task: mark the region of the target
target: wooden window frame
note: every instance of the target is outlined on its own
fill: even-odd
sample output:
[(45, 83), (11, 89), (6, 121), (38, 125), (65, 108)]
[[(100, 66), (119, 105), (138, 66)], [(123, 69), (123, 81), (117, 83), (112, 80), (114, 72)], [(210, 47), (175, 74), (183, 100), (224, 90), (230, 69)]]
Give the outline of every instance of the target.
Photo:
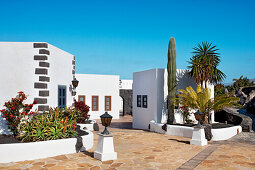
[[(112, 99), (111, 101), (111, 96), (105, 96), (105, 107), (105, 111), (111, 111), (111, 105)], [(109, 104), (109, 109), (107, 109), (107, 100), (106, 99), (109, 98), (110, 99)]]
[(78, 95), (78, 102), (82, 101), (79, 99), (83, 97), (84, 99), (83, 103), (84, 102), (85, 105), (86, 103), (86, 96), (84, 95)]
[[(91, 104), (92, 108), (92, 111), (99, 111), (99, 96), (92, 96), (92, 106)], [(94, 107), (93, 103), (93, 99), (94, 97), (97, 98), (97, 104), (96, 102), (97, 106), (96, 104), (96, 109), (94, 109), (93, 105)]]

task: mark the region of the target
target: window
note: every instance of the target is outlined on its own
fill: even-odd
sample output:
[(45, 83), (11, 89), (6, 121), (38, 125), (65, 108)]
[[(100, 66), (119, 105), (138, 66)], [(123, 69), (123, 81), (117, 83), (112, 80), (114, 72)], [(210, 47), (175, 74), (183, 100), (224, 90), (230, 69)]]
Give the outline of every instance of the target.
[(105, 111), (111, 111), (111, 96), (105, 96)]
[(141, 95), (137, 95), (137, 107), (141, 107)]
[(147, 108), (147, 106), (148, 100), (147, 102), (148, 98), (147, 100), (147, 95), (143, 95), (143, 105), (142, 103), (143, 107), (143, 108)]
[(58, 88), (58, 107), (61, 108), (65, 108), (66, 106), (66, 86), (59, 85)]
[(80, 101), (84, 102), (84, 105), (86, 101), (85, 100), (85, 95), (79, 95), (78, 98), (79, 103)]
[(98, 106), (99, 100), (98, 102), (99, 98), (98, 96), (92, 96), (92, 111), (98, 111), (99, 110)]

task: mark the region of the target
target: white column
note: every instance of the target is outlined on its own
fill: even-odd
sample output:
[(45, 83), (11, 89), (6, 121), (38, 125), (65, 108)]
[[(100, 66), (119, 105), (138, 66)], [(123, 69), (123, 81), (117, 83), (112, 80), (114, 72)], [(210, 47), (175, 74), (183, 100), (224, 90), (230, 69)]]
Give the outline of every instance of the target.
[(205, 134), (204, 127), (202, 126), (195, 126), (193, 131), (192, 138), (190, 141), (190, 144), (201, 146), (207, 145), (207, 139), (205, 138)]
[(113, 136), (111, 135), (97, 134), (99, 135), (97, 147), (96, 151), (94, 153), (94, 158), (95, 158), (101, 161), (114, 160), (118, 159), (117, 158), (117, 152), (114, 152)]

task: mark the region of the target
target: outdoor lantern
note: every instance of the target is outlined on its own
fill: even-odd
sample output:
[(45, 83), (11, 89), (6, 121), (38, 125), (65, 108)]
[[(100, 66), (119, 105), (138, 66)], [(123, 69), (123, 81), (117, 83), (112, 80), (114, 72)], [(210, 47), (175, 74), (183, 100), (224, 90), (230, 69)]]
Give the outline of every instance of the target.
[(108, 130), (107, 131), (107, 126), (109, 126), (111, 122), (112, 118), (111, 114), (110, 116), (106, 111), (104, 114), (100, 116), (101, 120), (103, 126), (105, 126), (105, 128), (103, 132), (102, 133), (102, 134), (109, 135), (110, 134)]
[(75, 78), (72, 80), (72, 84), (75, 89), (78, 85), (79, 81)]
[(196, 120), (198, 120), (198, 125), (202, 126), (201, 125), (201, 121), (203, 117), (203, 113), (202, 112), (201, 113), (199, 109), (198, 111), (194, 113)]

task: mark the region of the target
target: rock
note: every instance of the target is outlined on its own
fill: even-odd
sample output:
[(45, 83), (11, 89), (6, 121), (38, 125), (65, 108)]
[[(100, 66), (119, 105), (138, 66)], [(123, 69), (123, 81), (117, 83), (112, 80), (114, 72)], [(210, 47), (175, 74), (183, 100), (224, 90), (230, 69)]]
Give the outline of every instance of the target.
[(93, 126), (94, 131), (99, 131), (99, 127), (97, 123), (94, 123)]
[(249, 117), (239, 113), (240, 110), (239, 109), (231, 108), (224, 108), (223, 110), (215, 113), (215, 121), (222, 123), (225, 123), (227, 121), (228, 124), (239, 125), (242, 127), (242, 131), (246, 132), (250, 132), (252, 129), (252, 119)]
[(251, 114), (255, 114), (255, 87), (241, 87), (240, 89), (236, 91), (236, 96), (240, 98), (240, 103), (243, 107), (243, 108), (247, 110), (247, 112)]
[(205, 137), (209, 142), (211, 140), (213, 136), (211, 132), (212, 126), (211, 124), (206, 124), (204, 129), (205, 133)]

